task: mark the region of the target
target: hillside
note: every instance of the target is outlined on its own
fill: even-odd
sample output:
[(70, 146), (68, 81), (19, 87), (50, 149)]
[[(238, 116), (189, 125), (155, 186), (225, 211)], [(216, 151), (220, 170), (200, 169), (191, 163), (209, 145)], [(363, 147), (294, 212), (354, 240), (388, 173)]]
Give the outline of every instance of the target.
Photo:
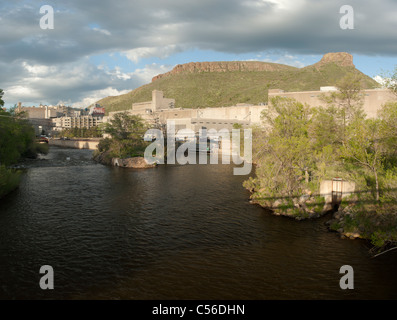
[(355, 68), (352, 55), (345, 53), (328, 53), (318, 63), (302, 68), (297, 68), (280, 64), (251, 61), (213, 62), (191, 63), (178, 65), (170, 72), (154, 77), (152, 82), (123, 95), (101, 99), (97, 103), (105, 107), (107, 112), (130, 109), (132, 104), (137, 102), (150, 101), (152, 90), (162, 90), (166, 98), (175, 98), (177, 107), (189, 108), (230, 106), (240, 103), (260, 104), (267, 101), (267, 89), (278, 88), (287, 91), (299, 91), (318, 90), (322, 86), (334, 86), (339, 79), (350, 73), (357, 74), (362, 80), (363, 89), (379, 87), (378, 83)]

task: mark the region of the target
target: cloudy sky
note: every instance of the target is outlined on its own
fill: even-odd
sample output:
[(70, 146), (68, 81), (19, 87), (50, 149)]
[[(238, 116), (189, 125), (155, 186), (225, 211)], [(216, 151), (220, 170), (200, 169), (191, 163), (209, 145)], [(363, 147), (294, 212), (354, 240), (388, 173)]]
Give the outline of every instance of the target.
[[(7, 0), (0, 3), (0, 86), (5, 92), (4, 99), (7, 107), (21, 101), (25, 105), (54, 104), (62, 103), (80, 107), (85, 107), (103, 97), (125, 93), (150, 81), (153, 76), (171, 70), (175, 65), (195, 61), (257, 60), (281, 63), (301, 67), (315, 63), (327, 52), (348, 52), (353, 54), (356, 67), (363, 72), (372, 77), (392, 71), (397, 64), (397, 0), (332, 0), (138, 0), (71, 0), (65, 1)], [(346, 21), (339, 8), (348, 3), (354, 10), (354, 29), (342, 29), (339, 21)], [(40, 23), (49, 24), (47, 12), (39, 13), (42, 5), (50, 5), (54, 11), (54, 29), (42, 29)]]

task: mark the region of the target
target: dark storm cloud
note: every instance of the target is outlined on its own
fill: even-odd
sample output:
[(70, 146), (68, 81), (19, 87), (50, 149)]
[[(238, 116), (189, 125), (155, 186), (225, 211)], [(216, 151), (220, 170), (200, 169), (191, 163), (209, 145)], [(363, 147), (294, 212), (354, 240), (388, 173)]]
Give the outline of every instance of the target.
[[(19, 58), (51, 63), (74, 60), (82, 56), (103, 52), (126, 50), (142, 47), (156, 47), (168, 45), (182, 45), (207, 49), (212, 49), (234, 53), (260, 51), (268, 49), (286, 49), (293, 53), (323, 53), (327, 51), (347, 51), (365, 54), (393, 54), (397, 52), (396, 20), (397, 6), (394, 0), (373, 1), (365, 0), (351, 0), (350, 5), (355, 9), (355, 30), (341, 30), (339, 26), (340, 8), (346, 2), (317, 0), (313, 1), (295, 0), (266, 1), (212, 0), (192, 1), (180, 0), (160, 1), (156, 0), (136, 1), (121, 0), (117, 1), (74, 1), (65, 2), (49, 1), (55, 10), (55, 30), (40, 30), (39, 25), (41, 1), (17, 2), (14, 8), (3, 9), (1, 23), (2, 27), (0, 53), (3, 60), (11, 61)], [(102, 32), (89, 28), (95, 24)]]
[[(350, 0), (349, 4), (354, 8), (355, 30), (342, 30), (339, 25), (341, 6), (346, 4), (344, 0), (203, 0), (199, 1), (175, 0), (147, 0), (143, 1), (120, 0), (50, 1), (44, 2), (36, 0), (27, 1), (20, 0), (0, 3), (0, 66), (2, 70), (0, 86), (16, 94), (22, 92), (26, 97), (40, 95), (51, 98), (62, 97), (82, 98), (88, 92), (110, 87), (120, 90), (142, 84), (142, 79), (135, 74), (119, 77), (91, 65), (87, 57), (98, 54), (119, 52), (135, 62), (141, 57), (163, 56), (193, 48), (233, 53), (259, 52), (269, 50), (287, 51), (292, 54), (323, 54), (327, 52), (346, 51), (354, 54), (371, 55), (397, 55), (397, 4), (395, 0)], [(51, 30), (40, 30), (39, 22), (42, 15), (39, 11), (43, 4), (52, 5), (55, 11), (55, 28)], [(80, 67), (78, 76), (69, 70)], [(59, 79), (59, 73), (66, 78), (63, 84)], [(54, 70), (47, 70), (42, 66), (52, 66)], [(40, 69), (39, 74), (34, 73)]]

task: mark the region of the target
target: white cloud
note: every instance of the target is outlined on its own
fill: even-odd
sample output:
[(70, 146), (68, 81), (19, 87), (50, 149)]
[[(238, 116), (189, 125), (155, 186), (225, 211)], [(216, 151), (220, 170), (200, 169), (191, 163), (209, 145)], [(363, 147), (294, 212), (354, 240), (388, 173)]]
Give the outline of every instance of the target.
[[(395, 55), (397, 51), (397, 19), (395, 13), (395, 0), (381, 0), (381, 4), (368, 0), (352, 0), (348, 3), (355, 9), (355, 16), (361, 24), (352, 32), (343, 32), (339, 26), (339, 7), (346, 3), (341, 0), (330, 1), (320, 0), (207, 0), (196, 1), (176, 0), (165, 1), (153, 0), (140, 1), (120, 0), (96, 0), (94, 7), (90, 1), (72, 0), (55, 5), (55, 30), (40, 30), (39, 25), (40, 16), (39, 9), (42, 1), (30, 0), (28, 6), (26, 1), (4, 1), (0, 3), (0, 25), (2, 29), (0, 36), (0, 87), (6, 91), (5, 99), (13, 103), (21, 99), (33, 99), (38, 102), (78, 101), (109, 88), (116, 88), (121, 91), (134, 88), (150, 81), (153, 76), (170, 70), (166, 65), (147, 65), (134, 71), (111, 67), (96, 67), (89, 62), (87, 57), (113, 52), (124, 56), (134, 63), (140, 63), (144, 59), (157, 57), (164, 59), (187, 49), (222, 52), (227, 54), (262, 53), (271, 50), (289, 53), (276, 58), (263, 55), (258, 59), (300, 67), (306, 66), (296, 55), (321, 54), (328, 52), (343, 51), (365, 55)], [(382, 17), (382, 23), (369, 17)]]
[(91, 29), (97, 32), (101, 33), (108, 36), (111, 36), (111, 32), (105, 29), (95, 28)]
[(269, 2), (275, 5), (277, 9), (293, 11), (303, 7), (307, 4), (305, 0), (261, 0), (258, 2)]
[(144, 83), (148, 83), (151, 82), (152, 78), (160, 74), (165, 73), (171, 70), (172, 68), (171, 66), (161, 65), (154, 63), (152, 64), (144, 66), (146, 67), (141, 69), (136, 69), (133, 73), (133, 75), (140, 78)]
[(378, 75), (376, 75), (373, 79), (383, 86), (389, 85), (393, 85), (397, 84), (397, 81), (390, 79), (392, 78), (385, 77)]
[(15, 102), (19, 101), (23, 101), (27, 99), (35, 99), (40, 98), (40, 94), (32, 89), (31, 87), (22, 85), (16, 85), (5, 89), (4, 91), (7, 98), (7, 100), (10, 96), (12, 100), (13, 97), (17, 98), (16, 97), (19, 99), (15, 99)]
[(300, 61), (298, 57), (297, 57), (287, 53), (282, 55), (277, 59), (273, 59), (267, 56), (259, 61), (275, 63), (279, 64), (283, 64), (296, 67), (298, 68), (302, 68), (306, 66), (306, 65), (304, 62)]
[(374, 77), (373, 78), (373, 79), (383, 86), (384, 84), (385, 86), (386, 81), (387, 80), (382, 77), (383, 76), (378, 75)]
[(103, 98), (110, 96), (116, 96), (128, 93), (131, 90), (118, 90), (112, 87), (106, 87), (108, 88), (93, 91), (86, 97), (79, 101), (72, 103), (68, 103), (72, 105), (72, 107), (79, 108), (85, 108)]
[(168, 46), (160, 47), (142, 47), (129, 50), (122, 52), (122, 54), (128, 58), (131, 62), (137, 63), (142, 59), (154, 57), (164, 59), (179, 51), (181, 51), (181, 48), (175, 45), (166, 45)]
[[(4, 98), (7, 105), (12, 105), (20, 101), (24, 103), (35, 105), (44, 104), (54, 105), (60, 102), (78, 107), (86, 107), (98, 100), (108, 96), (113, 96), (126, 93), (146, 83), (151, 82), (152, 78), (160, 73), (164, 73), (172, 69), (172, 66), (163, 65), (154, 63), (135, 70), (131, 72), (125, 72), (119, 65), (110, 70), (107, 65), (103, 66), (94, 66), (87, 57), (78, 61), (54, 66), (48, 66), (41, 64), (36, 64), (25, 61), (20, 61), (19, 64), (14, 64), (13, 69), (22, 76), (7, 82), (6, 86), (1, 86), (5, 93)], [(0, 62), (0, 69), (6, 69), (5, 64)]]
[(33, 64), (26, 61), (20, 61), (20, 68), (25, 71), (20, 78), (15, 79), (2, 87), (5, 93), (4, 98), (5, 102), (11, 105), (20, 101), (35, 104), (55, 104), (60, 101), (66, 101), (70, 104), (78, 104), (84, 107), (84, 103), (89, 105), (97, 98), (102, 98), (109, 95), (115, 95), (127, 92), (138, 86), (143, 84), (143, 80), (138, 76), (131, 73), (125, 73), (118, 67), (112, 70), (108, 70), (95, 66), (90, 63), (88, 57), (78, 61), (54, 66), (47, 66), (39, 64)]
[[(114, 70), (108, 71), (106, 72), (113, 77), (123, 80), (127, 80), (131, 79), (131, 74), (125, 73), (122, 72), (120, 67), (118, 66), (116, 66)], [(101, 70), (102, 68), (103, 67), (98, 68)]]
[(28, 62), (24, 61), (23, 60), (22, 65), (30, 74), (35, 75), (47, 75), (51, 72), (55, 71), (56, 68), (54, 67), (44, 65), (40, 64), (29, 64)]

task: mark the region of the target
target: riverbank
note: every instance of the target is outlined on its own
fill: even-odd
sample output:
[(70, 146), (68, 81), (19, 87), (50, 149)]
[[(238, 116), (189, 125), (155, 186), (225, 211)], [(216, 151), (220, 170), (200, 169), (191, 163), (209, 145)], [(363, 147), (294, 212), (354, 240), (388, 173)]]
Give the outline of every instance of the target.
[(17, 164), (27, 159), (36, 159), (39, 154), (46, 154), (49, 152), (49, 148), (47, 144), (34, 143), (32, 147), (24, 153), (23, 158), (16, 163), (14, 163), (8, 166), (0, 165), (0, 199), (18, 188), (21, 180), (22, 173), (21, 168), (24, 168)]
[(66, 140), (60, 139), (50, 139), (49, 141), (49, 145), (53, 145), (55, 146), (68, 148), (85, 149), (96, 150), (98, 146), (100, 139), (93, 138), (91, 139), (70, 139)]
[[(303, 191), (301, 195), (293, 196), (283, 196), (277, 195), (269, 196), (265, 188), (259, 188), (257, 183), (258, 179), (257, 177), (251, 177), (244, 182), (243, 185), (250, 193), (250, 203), (258, 205), (269, 211), (274, 215), (288, 217), (299, 221), (302, 220), (312, 219), (321, 217), (333, 211), (333, 207), (331, 203), (327, 203), (324, 197), (314, 192), (318, 185), (313, 185), (311, 190), (307, 189)], [(255, 167), (256, 171), (258, 168), (256, 165)]]
[(128, 168), (142, 169), (153, 168), (157, 166), (157, 163), (152, 164), (148, 164), (144, 157), (138, 157), (122, 158), (112, 157), (109, 152), (102, 152), (96, 151), (93, 156), (93, 160), (98, 163), (109, 166), (114, 166)]
[[(248, 204), (248, 193), (240, 186), (246, 177), (233, 175), (234, 165), (160, 165), (154, 170), (116, 169), (94, 163), (91, 150), (50, 147), (49, 154), (29, 163), (28, 174), (24, 175), (18, 191), (0, 202), (0, 260), (2, 264), (0, 271), (0, 299), (167, 299), (246, 299), (250, 300), (289, 299), (397, 299), (396, 250), (377, 259), (370, 259), (367, 248), (359, 241), (343, 241), (334, 233), (329, 232), (324, 224), (331, 216), (297, 222), (268, 214), (260, 207)], [(38, 272), (35, 261), (51, 264), (59, 276), (57, 289), (50, 292), (38, 289)], [(339, 270), (342, 265), (353, 265), (355, 276), (355, 290), (341, 290)]]
[[(362, 239), (367, 241), (374, 246), (373, 252), (382, 251), (397, 245), (397, 206), (394, 193), (389, 191), (387, 200), (384, 199), (383, 202), (376, 202), (371, 195), (353, 195), (343, 199), (341, 204), (336, 209), (331, 203), (327, 203), (324, 197), (316, 196), (312, 195), (310, 191), (299, 197), (269, 198), (261, 197), (260, 192), (248, 188), (251, 193), (251, 204), (256, 204), (269, 211), (272, 215), (287, 217), (298, 221), (321, 218), (327, 214), (332, 214), (332, 218), (326, 222), (329, 231), (335, 232), (339, 233), (341, 238), (346, 239)], [(245, 183), (246, 188), (249, 185)]]
[(346, 205), (342, 205), (339, 209), (327, 223), (329, 230), (337, 232), (340, 234), (341, 238), (350, 239), (363, 239), (369, 241), (374, 246), (382, 250), (391, 246), (397, 245), (397, 206), (394, 202), (376, 204), (353, 202)]
[(21, 178), (21, 171), (12, 169), (8, 169), (4, 166), (0, 166), (0, 199), (8, 194), (18, 188)]

